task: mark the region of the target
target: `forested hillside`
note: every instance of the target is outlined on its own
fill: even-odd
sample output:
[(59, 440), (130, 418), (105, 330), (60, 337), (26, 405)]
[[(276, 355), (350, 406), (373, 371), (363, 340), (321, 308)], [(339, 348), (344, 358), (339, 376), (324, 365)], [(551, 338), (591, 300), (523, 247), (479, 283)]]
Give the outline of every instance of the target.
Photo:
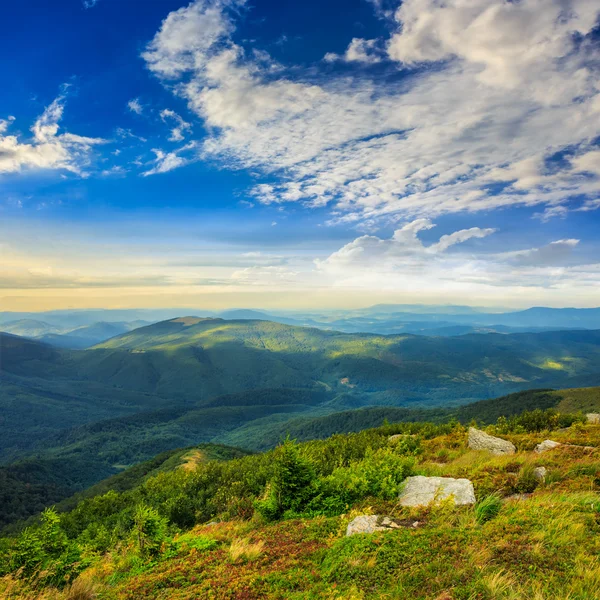
[[(370, 598), (465, 599), (533, 598), (587, 600), (595, 597), (598, 588), (599, 478), (600, 426), (585, 423), (584, 416), (538, 410), (502, 417), (486, 430), (512, 449), (503, 455), (471, 449), (466, 429), (458, 423), (401, 423), (300, 444), (287, 440), (270, 452), (222, 461), (194, 462), (192, 454), (175, 454), (130, 472), (123, 482), (116, 477), (66, 505), (67, 513), (47, 509), (38, 522), (16, 536), (0, 540), (0, 595), (8, 599), (67, 600), (97, 598), (107, 600), (226, 598), (242, 600), (322, 598), (366, 600)], [(474, 499), (459, 504), (454, 496), (415, 505), (399, 501), (406, 492), (407, 477), (416, 478), (459, 478), (473, 486)], [(549, 437), (559, 445), (543, 454), (533, 450)], [(382, 525), (374, 529), (359, 527), (373, 518)], [(565, 397), (589, 395), (587, 391), (568, 392)], [(516, 406), (514, 398), (501, 401), (507, 406)], [(173, 468), (172, 459), (187, 466)]]
[[(349, 334), (261, 321), (184, 317), (136, 329), (89, 350), (66, 350), (7, 334), (0, 334), (0, 458), (19, 497), (20, 483), (37, 486), (31, 500), (23, 501), (18, 515), (32, 514), (44, 502), (52, 503), (164, 451), (213, 441), (255, 450), (273, 447), (289, 430), (300, 440), (380, 424), (383, 419), (404, 420), (462, 418), (448, 410), (454, 406), (528, 388), (588, 386), (600, 383), (600, 331), (570, 331), (503, 335), (491, 334), (441, 338), (406, 335)], [(357, 414), (334, 414), (362, 408), (369, 409)], [(423, 417), (422, 409), (435, 407), (436, 411)], [(490, 421), (499, 413), (489, 406)], [(550, 399), (541, 407), (554, 406)]]
[[(106, 477), (108, 483), (131, 480), (131, 474), (146, 469), (144, 461), (155, 460), (156, 455), (165, 456), (180, 453), (182, 448), (209, 442), (207, 456), (217, 456), (219, 448), (213, 444), (226, 444), (226, 457), (234, 456), (231, 446), (244, 449), (236, 452), (269, 450), (289, 435), (300, 441), (326, 438), (334, 434), (360, 431), (386, 422), (399, 423), (430, 422), (440, 424), (456, 421), (465, 424), (470, 422), (493, 423), (501, 416), (510, 417), (528, 411), (553, 409), (568, 413), (600, 412), (600, 387), (568, 390), (532, 390), (452, 408), (412, 409), (397, 407), (371, 407), (333, 413), (323, 416), (289, 418), (301, 408), (307, 413), (314, 411), (314, 405), (323, 400), (322, 392), (309, 393), (302, 390), (263, 390), (244, 394), (221, 397), (213, 402), (218, 406), (199, 409), (167, 409), (75, 428), (48, 440), (37, 448), (36, 453), (24, 459), (0, 468), (0, 479), (4, 482), (0, 515), (0, 523), (6, 525), (29, 516), (82, 490), (97, 488), (93, 485)], [(289, 404), (291, 413), (282, 412), (285, 407), (277, 404), (286, 400), (297, 404)], [(249, 411), (254, 412), (256, 419), (243, 426)], [(142, 464), (124, 471), (127, 465)], [(244, 402), (250, 402), (250, 407), (239, 406)]]

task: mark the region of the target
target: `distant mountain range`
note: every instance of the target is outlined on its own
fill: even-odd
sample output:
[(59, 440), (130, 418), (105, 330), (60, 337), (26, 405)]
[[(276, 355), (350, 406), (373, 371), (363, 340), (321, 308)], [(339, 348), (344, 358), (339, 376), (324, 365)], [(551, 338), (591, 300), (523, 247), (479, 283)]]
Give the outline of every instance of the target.
[[(373, 333), (386, 335), (408, 333), (442, 337), (449, 337), (477, 333), (519, 333), (574, 329), (600, 329), (600, 308), (581, 309), (536, 307), (521, 311), (493, 312), (467, 306), (400, 305), (376, 305), (365, 309), (312, 312), (291, 311), (275, 312), (246, 309), (227, 310), (219, 312), (202, 310), (197, 312), (200, 316), (230, 320), (260, 320), (348, 333)], [(43, 341), (62, 348), (84, 349), (141, 326), (166, 320), (188, 313), (190, 309), (129, 309), (125, 310), (71, 310), (36, 313), (20, 313), (0, 312), (0, 331)]]
[(15, 321), (11, 321), (0, 324), (0, 330), (8, 333), (41, 341), (61, 348), (84, 349), (136, 328), (149, 324), (149, 322), (139, 320), (128, 322), (97, 322), (72, 329), (59, 327), (46, 322), (32, 319), (20, 319)]

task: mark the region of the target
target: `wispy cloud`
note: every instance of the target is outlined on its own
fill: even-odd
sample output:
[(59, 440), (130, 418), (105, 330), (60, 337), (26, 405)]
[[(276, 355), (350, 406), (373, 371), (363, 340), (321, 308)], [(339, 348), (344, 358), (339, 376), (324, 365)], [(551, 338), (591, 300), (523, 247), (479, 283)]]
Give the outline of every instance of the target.
[(144, 108), (139, 99), (140, 98), (135, 98), (130, 100), (129, 100), (127, 104), (128, 109), (136, 114), (140, 115), (144, 112)]
[(165, 109), (161, 111), (160, 116), (164, 123), (170, 122), (176, 124), (171, 130), (171, 134), (168, 140), (174, 142), (183, 141), (185, 137), (185, 134), (191, 130), (191, 125), (187, 122), (178, 114), (174, 111), (170, 109)]
[[(587, 165), (595, 160), (593, 142), (600, 133), (600, 90), (598, 72), (600, 53), (594, 34), (600, 8), (594, 0), (572, 0), (567, 11), (563, 0), (480, 1), (405, 0), (392, 16), (396, 29), (388, 40), (351, 40), (344, 59), (378, 63), (383, 55), (370, 53), (375, 47), (387, 48), (385, 77), (345, 74), (326, 79), (287, 69), (262, 52), (249, 52), (234, 41), (236, 11), (244, 2), (197, 1), (169, 15), (143, 55), (151, 71), (169, 82), (210, 131), (202, 146), (204, 156), (215, 157), (231, 168), (243, 167), (274, 176), (277, 182), (257, 185), (253, 193), (260, 202), (302, 202), (309, 206), (329, 205), (335, 210), (334, 221), (356, 222), (400, 216), (412, 217), (522, 205), (554, 208), (584, 201), (591, 210), (600, 191), (600, 176)], [(569, 160), (555, 160), (563, 152)]]
[(193, 161), (196, 142), (191, 142), (178, 149), (169, 152), (159, 149), (152, 149), (155, 155), (154, 166), (150, 169), (142, 173), (143, 176), (147, 176), (154, 175), (171, 171), (186, 165)]

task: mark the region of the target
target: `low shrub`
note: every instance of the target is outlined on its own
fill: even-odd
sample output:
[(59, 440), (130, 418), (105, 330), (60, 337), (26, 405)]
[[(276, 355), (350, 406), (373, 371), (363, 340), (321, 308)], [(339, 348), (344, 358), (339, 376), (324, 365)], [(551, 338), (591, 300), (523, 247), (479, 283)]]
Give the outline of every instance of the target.
[(499, 494), (493, 493), (481, 499), (475, 506), (475, 516), (476, 520), (480, 525), (496, 517), (499, 513), (502, 507), (502, 499)]

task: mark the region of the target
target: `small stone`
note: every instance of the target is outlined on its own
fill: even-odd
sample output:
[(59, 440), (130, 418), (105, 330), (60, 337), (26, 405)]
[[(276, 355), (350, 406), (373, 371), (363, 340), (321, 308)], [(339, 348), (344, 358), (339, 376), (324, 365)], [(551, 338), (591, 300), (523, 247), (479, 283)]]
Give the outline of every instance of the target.
[(545, 481), (547, 474), (547, 469), (544, 467), (538, 467), (534, 468), (533, 473), (535, 479), (542, 482)]
[(600, 424), (600, 413), (590, 413), (586, 414), (586, 419), (588, 424)]
[(509, 441), (496, 437), (490, 435), (478, 429), (471, 427), (468, 433), (468, 447), (475, 450), (486, 450), (495, 455), (504, 455), (516, 453), (516, 447)]
[(466, 505), (475, 503), (475, 495), (473, 485), (471, 481), (467, 479), (457, 479), (446, 477), (435, 477), (415, 476), (407, 478), (399, 499), (402, 506), (426, 506), (446, 499), (452, 497), (453, 501), (455, 505)]
[(534, 451), (537, 453), (542, 453), (556, 448), (562, 445), (561, 443), (551, 440), (546, 440), (536, 446)]

